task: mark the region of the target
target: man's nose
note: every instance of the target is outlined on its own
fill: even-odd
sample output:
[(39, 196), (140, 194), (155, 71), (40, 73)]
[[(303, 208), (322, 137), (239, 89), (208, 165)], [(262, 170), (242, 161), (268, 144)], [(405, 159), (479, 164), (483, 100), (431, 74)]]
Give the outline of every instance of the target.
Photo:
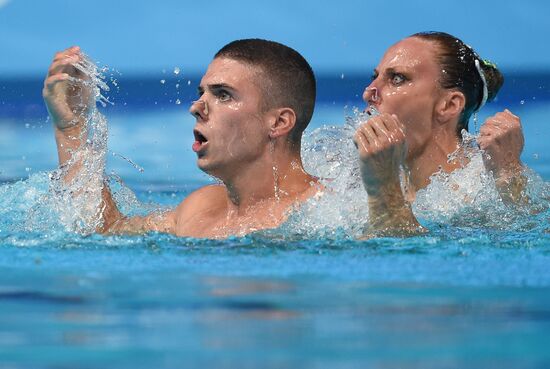
[(199, 99), (200, 100), (193, 101), (190, 107), (189, 112), (198, 120), (206, 120), (208, 116), (208, 105), (206, 101)]

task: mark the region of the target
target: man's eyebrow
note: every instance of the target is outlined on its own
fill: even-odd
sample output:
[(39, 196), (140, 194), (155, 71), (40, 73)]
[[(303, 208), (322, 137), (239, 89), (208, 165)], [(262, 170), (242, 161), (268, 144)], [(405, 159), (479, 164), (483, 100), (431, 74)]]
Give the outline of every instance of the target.
[[(207, 84), (206, 88), (212, 91), (223, 89), (234, 91), (235, 91), (235, 88), (225, 83), (215, 83), (213, 84)], [(200, 95), (204, 93), (206, 89), (202, 86), (198, 86), (197, 89), (197, 93)]]
[(217, 83), (213, 84), (209, 84), (208, 87), (209, 89), (213, 90), (226, 89), (233, 90), (235, 89), (231, 86), (225, 83)]

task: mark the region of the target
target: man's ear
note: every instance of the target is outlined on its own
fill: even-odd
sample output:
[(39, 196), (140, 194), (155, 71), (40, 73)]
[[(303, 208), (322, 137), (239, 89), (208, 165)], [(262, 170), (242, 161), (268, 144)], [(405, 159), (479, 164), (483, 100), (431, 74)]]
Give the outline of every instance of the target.
[(277, 108), (279, 109), (274, 109), (272, 117), (274, 119), (270, 119), (271, 124), (269, 134), (270, 138), (276, 138), (287, 135), (291, 132), (294, 127), (296, 123), (296, 114), (293, 109), (289, 108)]
[(452, 120), (458, 120), (462, 114), (465, 108), (465, 104), (466, 100), (464, 95), (462, 92), (455, 90), (447, 90), (441, 98), (436, 107), (436, 117), (438, 121), (442, 123), (446, 123)]

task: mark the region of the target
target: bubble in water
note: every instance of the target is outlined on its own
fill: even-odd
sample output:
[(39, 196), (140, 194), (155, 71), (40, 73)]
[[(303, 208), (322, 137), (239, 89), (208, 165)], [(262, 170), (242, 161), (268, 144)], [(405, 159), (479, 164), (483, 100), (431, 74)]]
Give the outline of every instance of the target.
[(522, 105), (526, 104), (525, 103), (525, 100), (521, 100), (520, 103)]
[(342, 79), (346, 78), (345, 77), (344, 73), (342, 73), (340, 77)]
[(175, 103), (176, 105), (180, 105), (181, 103), (180, 99), (176, 99)]
[(539, 158), (539, 154), (538, 153), (534, 153), (533, 155), (533, 159), (536, 160), (540, 159)]
[(161, 79), (160, 82), (161, 84), (165, 84), (166, 80), (165, 79)]
[(191, 85), (191, 80), (188, 80), (187, 83), (188, 86)]
[(179, 75), (181, 70), (180, 69), (179, 67), (175, 67), (173, 71), (173, 72), (175, 75)]

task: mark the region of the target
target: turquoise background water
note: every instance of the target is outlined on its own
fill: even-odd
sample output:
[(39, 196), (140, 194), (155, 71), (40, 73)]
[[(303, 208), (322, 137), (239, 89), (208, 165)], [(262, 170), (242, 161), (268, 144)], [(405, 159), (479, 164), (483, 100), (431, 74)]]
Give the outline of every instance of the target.
[[(300, 238), (261, 234), (218, 241), (188, 239), (159, 234), (136, 236), (81, 236), (54, 228), (18, 231), (33, 211), (25, 207), (44, 188), (45, 171), (55, 168), (56, 159), (51, 127), (30, 87), (23, 98), (4, 100), (13, 106), (26, 106), (21, 115), (5, 113), (0, 126), (1, 163), (0, 236), (0, 365), (5, 368), (55, 368), (298, 367), (340, 368), (373, 367), (499, 367), (536, 368), (550, 365), (547, 343), (550, 337), (550, 242), (547, 211), (531, 217), (534, 227), (527, 231), (432, 225), (428, 235), (406, 239), (351, 240), (346, 238)], [(142, 173), (117, 155), (109, 154), (108, 172), (118, 173), (143, 201), (174, 205), (196, 188), (212, 180), (196, 169), (191, 149), (193, 119), (186, 111), (186, 102), (176, 106), (174, 98), (185, 93), (172, 83), (160, 97), (126, 105), (123, 92), (114, 95), (118, 104), (106, 110), (110, 123), (110, 149), (144, 168)], [(547, 150), (547, 87), (535, 93), (516, 95), (489, 106), (480, 119), (506, 105), (523, 117), (527, 145), (522, 159), (549, 181), (550, 159)], [(339, 95), (320, 101), (311, 129), (324, 124), (342, 124), (347, 97)], [(545, 76), (530, 77), (546, 87)], [(331, 85), (336, 92), (342, 80)], [(352, 94), (349, 104), (360, 101)], [(516, 85), (528, 83), (521, 79)]]

